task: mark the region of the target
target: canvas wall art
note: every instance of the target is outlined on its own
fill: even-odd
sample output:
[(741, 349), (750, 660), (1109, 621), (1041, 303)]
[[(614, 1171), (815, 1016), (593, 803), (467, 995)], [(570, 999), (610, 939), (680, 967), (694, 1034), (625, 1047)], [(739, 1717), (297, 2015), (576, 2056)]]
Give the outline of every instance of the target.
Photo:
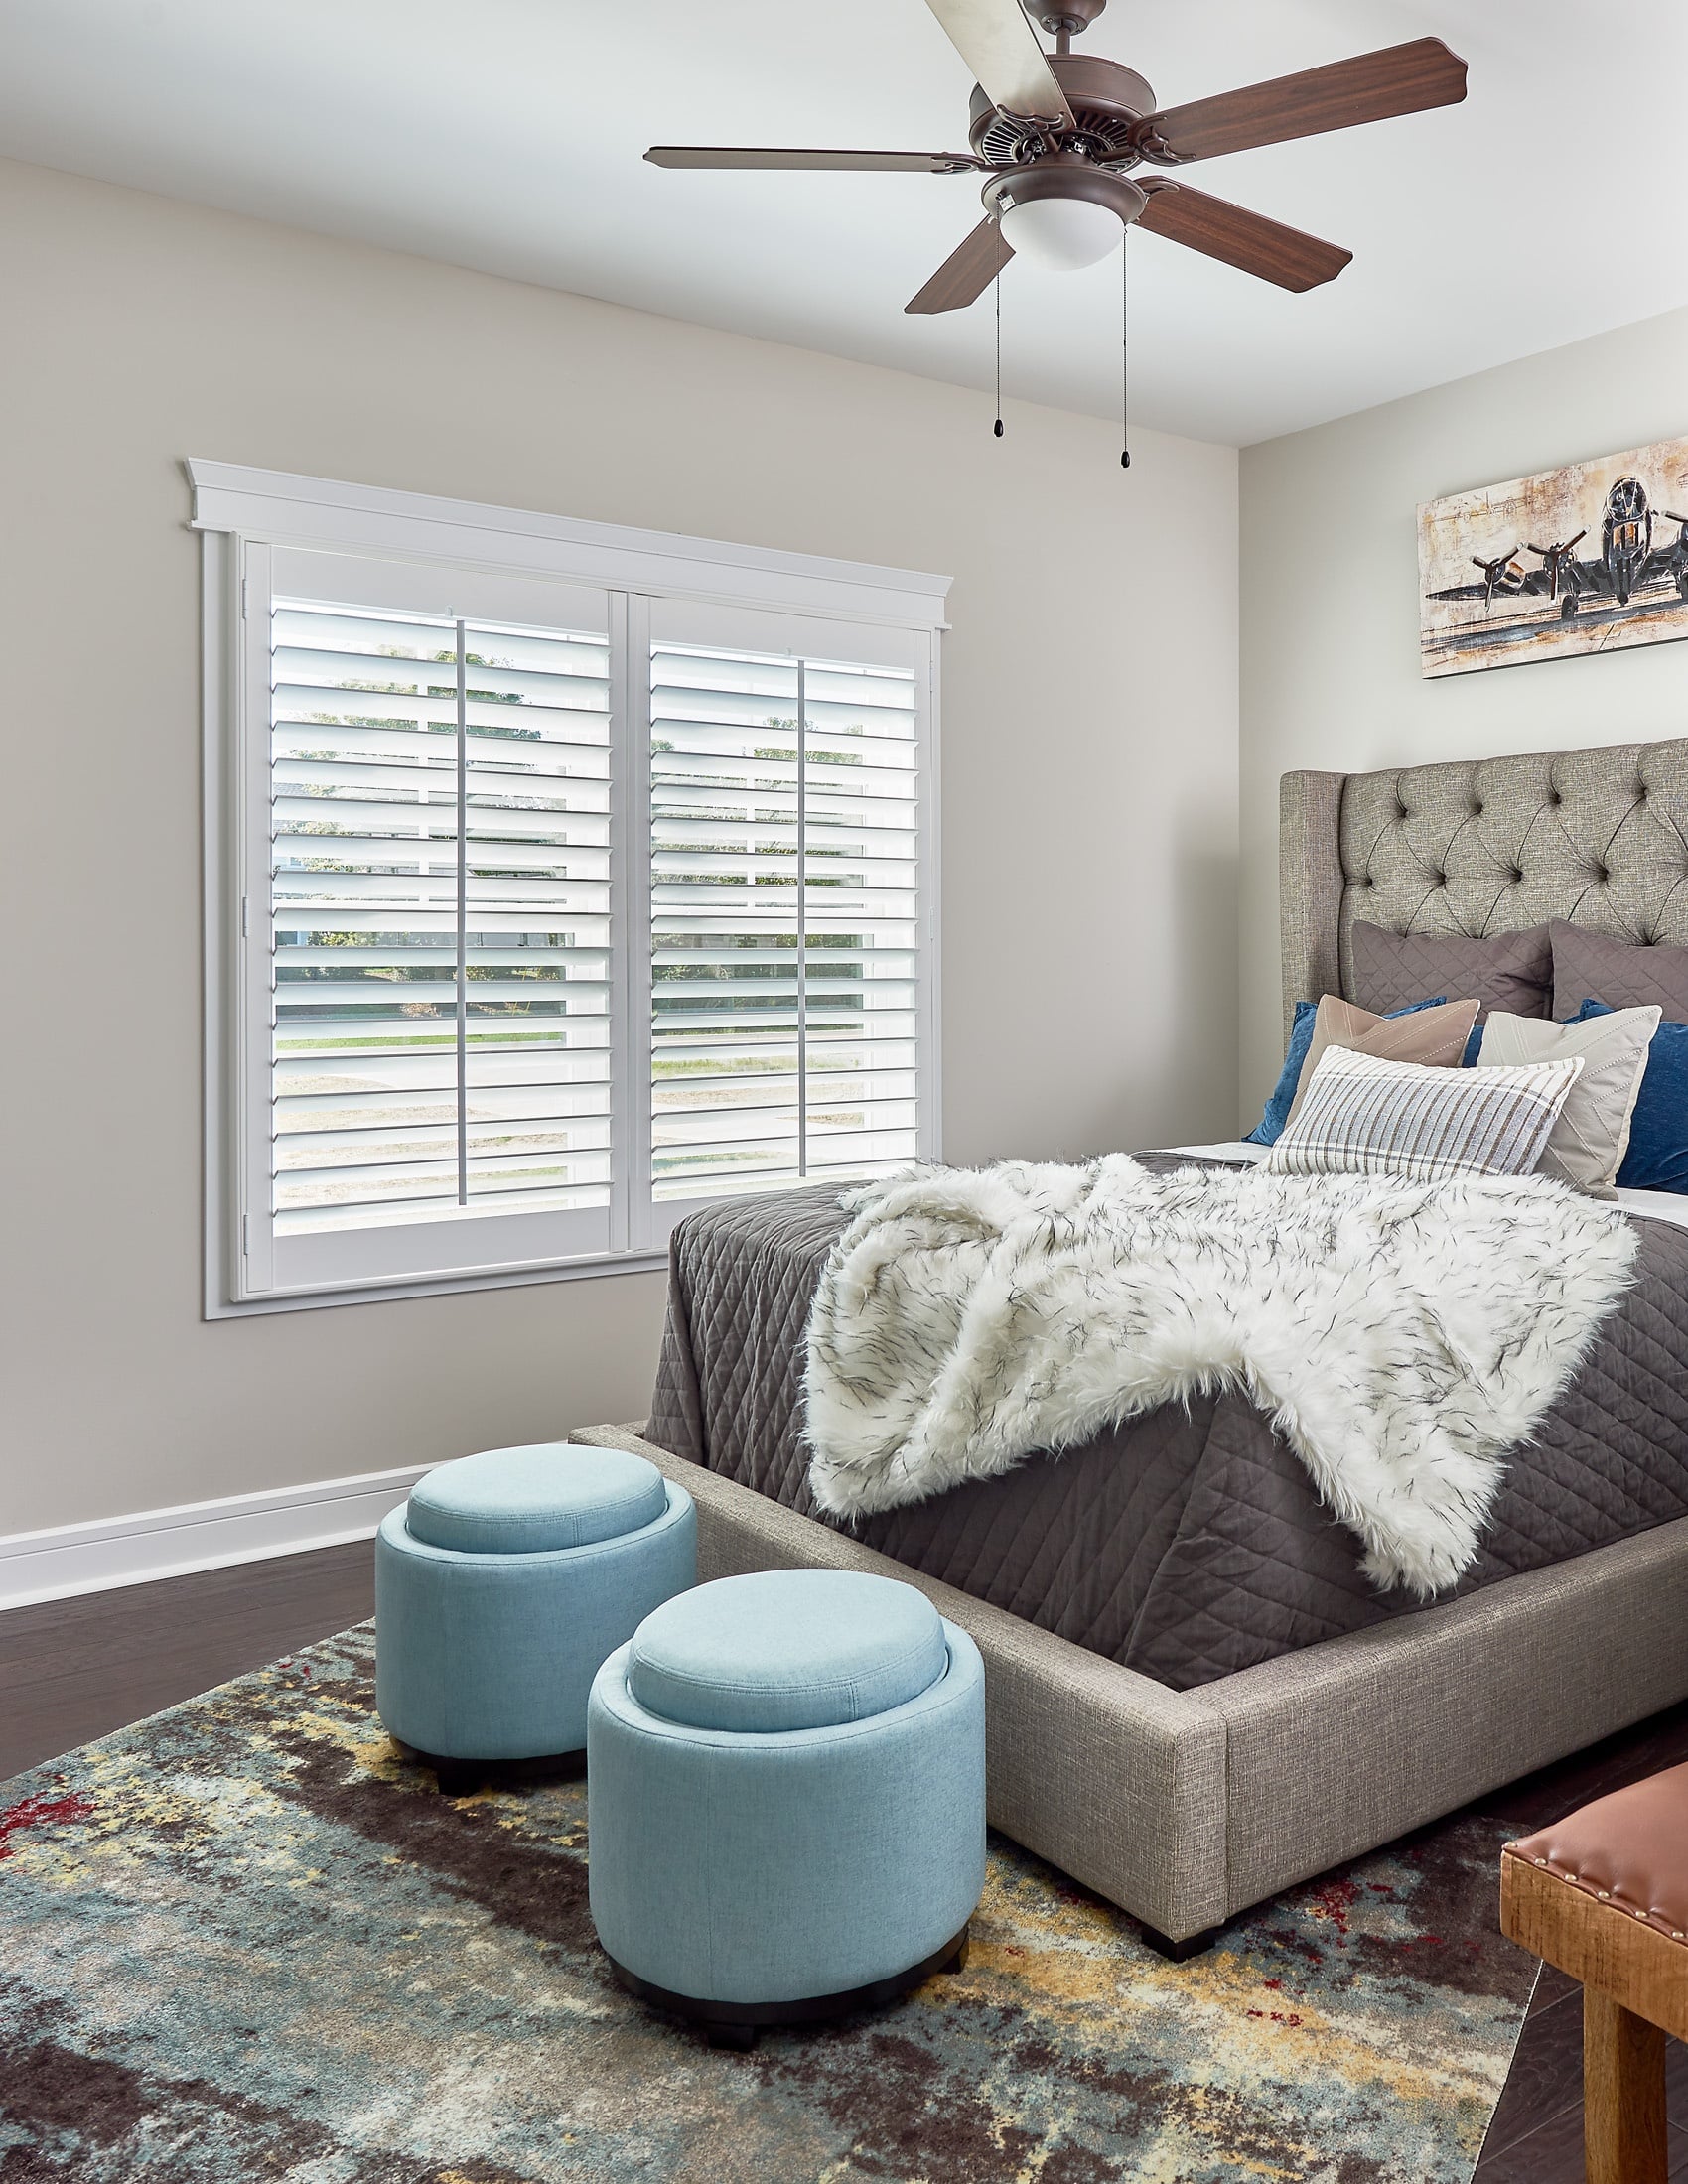
[(1688, 439), (1680, 439), (1423, 503), (1418, 510), (1422, 671), (1427, 678), (1513, 664), (1569, 652), (1599, 651), (1688, 637)]

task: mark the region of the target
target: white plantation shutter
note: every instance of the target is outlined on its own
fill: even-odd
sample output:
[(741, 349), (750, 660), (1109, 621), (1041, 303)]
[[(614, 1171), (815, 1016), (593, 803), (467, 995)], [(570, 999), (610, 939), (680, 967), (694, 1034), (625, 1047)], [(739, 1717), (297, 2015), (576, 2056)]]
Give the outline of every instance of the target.
[(230, 1010), (231, 1036), (208, 1079), (208, 1310), (212, 1314), (655, 1263), (669, 1229), (694, 1203), (809, 1183), (837, 1187), (936, 1154), (932, 716), (938, 581), (821, 562), (251, 473), (201, 484), (195, 506), (208, 509), (208, 997)]
[(476, 1208), (604, 1207), (610, 1196), (610, 912), (608, 646), (602, 633), (520, 631), (471, 624), (466, 643), (466, 1149), (468, 1198)]
[(914, 1159), (918, 1148), (917, 1074), (918, 745), (913, 670), (658, 640), (651, 648), (651, 1191), (658, 1203), (877, 1175)]
[(611, 1237), (610, 723), (608, 629), (390, 608), (379, 595), (424, 597), (441, 586), (405, 571), (361, 569), (327, 556), (279, 554), (269, 609), (267, 939), (269, 954), (268, 1230), (278, 1287), (356, 1267), (380, 1274), (609, 1248)]

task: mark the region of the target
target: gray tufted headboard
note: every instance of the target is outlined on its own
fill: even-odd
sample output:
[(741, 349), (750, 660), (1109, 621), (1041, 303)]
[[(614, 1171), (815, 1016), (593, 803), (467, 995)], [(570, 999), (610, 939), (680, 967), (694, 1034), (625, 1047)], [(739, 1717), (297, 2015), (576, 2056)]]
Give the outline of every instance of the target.
[(1296, 1000), (1349, 992), (1352, 926), (1360, 919), (1397, 931), (1490, 934), (1561, 918), (1640, 944), (1688, 944), (1688, 739), (1353, 773), (1288, 772), (1281, 782), (1281, 927), (1286, 1034)]

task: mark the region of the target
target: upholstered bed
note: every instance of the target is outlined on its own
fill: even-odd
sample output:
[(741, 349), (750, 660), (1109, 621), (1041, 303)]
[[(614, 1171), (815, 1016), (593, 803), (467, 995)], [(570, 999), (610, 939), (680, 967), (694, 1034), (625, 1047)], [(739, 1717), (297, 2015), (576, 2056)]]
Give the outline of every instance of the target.
[[(991, 1706), (993, 1818), (1006, 1830), (1179, 1943), (1256, 1900), (1688, 1694), (1688, 1228), (1636, 1214), (1641, 1237), (1634, 1288), (1509, 1473), (1478, 1564), (1456, 1595), (1429, 1607), (1376, 1593), (1359, 1574), (1354, 1550), (1265, 1420), (1239, 1395), (1155, 1413), (1070, 1453), (869, 1520), (852, 1536), (816, 1521), (798, 1440), (797, 1343), (809, 1294), (841, 1217), (821, 1193), (694, 1216), (677, 1237), (668, 1338), (650, 1420), (636, 1443), (694, 1490), (711, 1572), (796, 1561), (895, 1570), (920, 1583), (983, 1647)], [(1346, 776), (1292, 774), (1283, 783), (1284, 1003), (1350, 991), (1352, 928), (1360, 917), (1398, 932), (1494, 934), (1562, 917), (1636, 944), (1688, 942), (1688, 743), (1670, 743)]]
[[(1302, 1460), (1251, 1400), (1235, 1387), (1157, 1406), (1065, 1449), (847, 1523), (852, 1536), (892, 1558), (1176, 1689), (1191, 1689), (1345, 1632), (1423, 1610), (1409, 1588), (1379, 1589), (1365, 1573), (1357, 1535), (1333, 1517)], [(807, 1516), (829, 1521), (813, 1494), (802, 1392), (806, 1323), (826, 1256), (848, 1222), (834, 1189), (724, 1202), (686, 1220), (672, 1244), (667, 1322), (645, 1437)], [(1542, 1416), (1529, 1448), (1510, 1463), (1459, 1596), (1688, 1516), (1688, 1226), (1640, 1220), (1633, 1278), (1570, 1383)], [(1176, 1153), (1137, 1156), (1155, 1173), (1192, 1164)]]

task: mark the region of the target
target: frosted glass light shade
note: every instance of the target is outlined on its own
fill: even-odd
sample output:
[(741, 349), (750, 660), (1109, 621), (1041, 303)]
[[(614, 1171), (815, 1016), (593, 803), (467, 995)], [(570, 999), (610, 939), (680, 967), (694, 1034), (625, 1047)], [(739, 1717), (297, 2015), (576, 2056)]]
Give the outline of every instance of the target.
[(998, 215), (1001, 232), (1016, 254), (1032, 264), (1053, 270), (1076, 270), (1099, 262), (1121, 244), (1124, 226), (1117, 212), (1104, 205), (1079, 198), (1043, 197), (1010, 205)]

